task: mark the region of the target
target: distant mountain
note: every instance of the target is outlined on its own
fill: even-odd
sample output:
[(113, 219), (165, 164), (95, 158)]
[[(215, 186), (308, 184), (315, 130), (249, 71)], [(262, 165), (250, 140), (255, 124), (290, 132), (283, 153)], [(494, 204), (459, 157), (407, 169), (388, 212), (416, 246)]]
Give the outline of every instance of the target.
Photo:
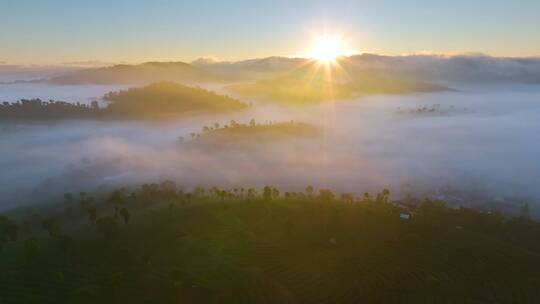
[[(338, 59), (339, 66), (350, 78), (363, 77), (370, 75), (380, 75), (408, 81), (436, 83), (440, 84), (455, 83), (535, 83), (540, 84), (540, 58), (501, 58), (482, 55), (464, 55), (450, 56), (428, 55), (390, 56), (372, 54), (362, 54)], [(182, 62), (150, 62), (137, 65), (117, 65), (106, 67), (70, 71), (58, 76), (50, 78), (50, 82), (58, 84), (145, 84), (158, 81), (176, 81), (184, 83), (250, 81), (273, 78), (286, 75), (314, 63), (314, 60), (303, 58), (269, 57), (234, 62), (222, 61), (206, 58), (202, 58), (194, 61), (190, 64)]]
[(240, 61), (235, 62), (221, 61), (205, 58), (198, 59), (192, 62), (193, 66), (206, 70), (220, 76), (235, 80), (242, 80), (261, 79), (285, 74), (294, 71), (311, 60), (303, 58), (297, 58), (279, 57), (275, 56), (265, 58)]
[(396, 78), (443, 83), (540, 83), (540, 58), (501, 58), (475, 54), (469, 55), (444, 56), (428, 55), (387, 56), (372, 54), (363, 54), (344, 58), (339, 62), (349, 74), (354, 75), (373, 73), (391, 75)]
[(181, 62), (148, 62), (143, 64), (133, 65), (116, 65), (109, 67), (86, 69), (64, 74), (50, 79), (50, 83), (59, 84), (144, 84), (161, 81), (176, 81), (186, 83), (209, 82), (220, 81), (220, 78), (204, 70), (195, 67), (187, 63)]
[[(349, 77), (372, 75), (383, 75), (401, 79), (429, 82), (443, 83), (540, 83), (540, 58), (535, 57), (525, 58), (506, 58), (494, 57), (478, 54), (468, 54), (451, 56), (435, 55), (424, 55), (390, 56), (364, 53), (359, 55), (339, 58), (338, 62), (341, 69), (347, 73)], [(248, 79), (246, 78), (259, 79), (280, 76), (290, 73), (313, 62), (313, 60), (303, 58), (270, 57), (259, 59), (255, 59), (236, 62), (221, 62), (213, 60), (201, 59), (194, 61), (193, 65), (217, 74), (234, 75), (238, 78)]]
[(58, 66), (36, 65), (22, 65), (0, 64), (0, 84), (9, 84), (31, 82), (42, 82), (47, 79), (64, 74), (71, 73), (79, 69), (75, 67), (69, 66)]

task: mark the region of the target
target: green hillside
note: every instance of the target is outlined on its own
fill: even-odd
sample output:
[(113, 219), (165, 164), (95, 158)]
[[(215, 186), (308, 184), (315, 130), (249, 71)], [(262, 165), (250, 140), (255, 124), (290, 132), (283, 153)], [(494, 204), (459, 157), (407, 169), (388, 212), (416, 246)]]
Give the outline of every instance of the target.
[[(4, 240), (0, 258), (0, 303), (537, 303), (540, 299), (540, 225), (524, 217), (511, 219), (467, 209), (449, 209), (441, 202), (426, 201), (406, 210), (396, 202), (391, 202), (386, 190), (373, 197), (367, 194), (358, 199), (347, 193), (337, 197), (329, 190), (279, 193), (277, 189), (267, 187), (261, 191), (240, 188), (229, 190), (196, 188), (190, 193), (178, 190), (172, 182), (145, 185), (134, 191), (120, 190), (91, 197), (87, 194), (77, 195), (66, 194), (65, 202), (50, 206), (19, 210), (0, 220)], [(412, 215), (410, 219), (399, 219), (402, 212)], [(17, 234), (7, 227), (19, 227)]]

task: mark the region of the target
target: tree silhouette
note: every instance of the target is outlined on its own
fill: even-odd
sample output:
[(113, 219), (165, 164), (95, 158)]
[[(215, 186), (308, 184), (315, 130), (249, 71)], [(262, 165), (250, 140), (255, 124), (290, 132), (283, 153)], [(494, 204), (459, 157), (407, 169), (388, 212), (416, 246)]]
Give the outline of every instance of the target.
[(108, 199), (108, 202), (114, 206), (115, 213), (114, 216), (116, 219), (118, 216), (118, 212), (121, 205), (125, 204), (126, 200), (125, 195), (125, 189), (121, 188), (123, 189), (118, 189), (113, 191), (110, 195)]
[(130, 214), (127, 208), (126, 209), (125, 207), (120, 210), (120, 214), (123, 219), (125, 224), (129, 223), (130, 219)]
[(305, 190), (308, 197), (308, 198), (312, 198), (313, 196), (314, 190), (313, 186), (309, 185), (308, 185)]
[(61, 223), (55, 218), (50, 218), (48, 219), (47, 219), (42, 222), (42, 226), (48, 233), (50, 237), (57, 237), (61, 234), (62, 228)]
[(386, 188), (384, 188), (382, 192), (383, 197), (383, 201), (386, 203), (388, 203), (389, 195), (390, 195), (390, 191)]
[(362, 202), (365, 203), (370, 203), (372, 202), (372, 198), (370, 194), (367, 192), (366, 191), (363, 195)]
[(272, 199), (275, 199), (279, 198), (279, 194), (280, 194), (279, 190), (277, 188), (273, 187), (272, 190)]
[(263, 189), (263, 199), (266, 201), (270, 201), (272, 197), (272, 192), (273, 194), (272, 188), (269, 186), (265, 186)]
[(319, 192), (319, 198), (323, 201), (328, 202), (334, 200), (335, 195), (334, 194), (330, 189), (320, 189)]

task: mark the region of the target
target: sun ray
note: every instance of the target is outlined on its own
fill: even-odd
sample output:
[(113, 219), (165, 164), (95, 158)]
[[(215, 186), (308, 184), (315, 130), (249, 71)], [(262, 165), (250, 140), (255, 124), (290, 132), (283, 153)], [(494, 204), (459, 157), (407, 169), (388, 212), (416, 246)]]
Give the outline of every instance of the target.
[(345, 55), (346, 51), (345, 48), (345, 44), (342, 38), (338, 36), (323, 35), (316, 38), (311, 49), (309, 56), (310, 57), (319, 61), (322, 63), (330, 63), (335, 61), (339, 57)]

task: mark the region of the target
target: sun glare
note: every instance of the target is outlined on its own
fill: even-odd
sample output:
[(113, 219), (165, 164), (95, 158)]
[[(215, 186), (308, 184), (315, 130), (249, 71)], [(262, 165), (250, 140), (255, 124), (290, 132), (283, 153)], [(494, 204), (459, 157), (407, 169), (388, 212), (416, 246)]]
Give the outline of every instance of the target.
[(316, 39), (311, 50), (310, 57), (322, 62), (327, 63), (335, 61), (336, 58), (342, 56), (346, 53), (343, 40), (341, 38), (333, 36), (321, 36)]

